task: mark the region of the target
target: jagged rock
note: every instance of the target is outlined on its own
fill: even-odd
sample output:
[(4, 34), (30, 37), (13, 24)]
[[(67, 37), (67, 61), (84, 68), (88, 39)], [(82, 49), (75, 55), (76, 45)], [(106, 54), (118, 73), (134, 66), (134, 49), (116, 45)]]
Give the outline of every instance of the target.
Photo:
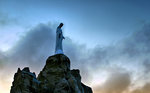
[(71, 73), (74, 78), (75, 78), (75, 83), (78, 85), (75, 85), (79, 87), (74, 89), (77, 89), (74, 91), (81, 91), (81, 93), (84, 93), (84, 90), (81, 84), (81, 80), (80, 71), (78, 69), (74, 69), (70, 71), (72, 72)]
[(37, 78), (37, 80), (35, 74), (30, 72), (29, 68), (27, 68), (27, 67), (22, 70), (18, 69), (18, 70), (14, 77), (14, 81), (12, 86), (11, 91), (10, 93), (92, 93), (92, 89), (89, 87), (83, 84), (81, 81), (80, 71), (77, 69), (70, 70), (70, 61), (68, 57), (62, 54), (59, 54), (51, 56), (46, 60), (46, 64), (43, 69), (39, 74)]
[(36, 77), (34, 73), (31, 73), (28, 67), (26, 67), (22, 70), (21, 71), (19, 67), (17, 73), (15, 73), (14, 80), (12, 84), (11, 90), (10, 93), (38, 93), (37, 88), (38, 87), (40, 82), (36, 79)]
[(84, 93), (93, 93), (91, 88), (87, 86), (82, 83), (81, 84), (84, 90)]

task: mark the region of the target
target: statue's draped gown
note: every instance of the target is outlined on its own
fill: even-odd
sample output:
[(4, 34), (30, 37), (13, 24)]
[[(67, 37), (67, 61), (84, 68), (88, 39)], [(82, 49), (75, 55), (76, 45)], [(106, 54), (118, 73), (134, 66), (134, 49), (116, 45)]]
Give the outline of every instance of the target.
[(63, 54), (62, 41), (64, 37), (62, 31), (63, 30), (59, 27), (57, 27), (56, 34), (56, 41), (55, 54)]

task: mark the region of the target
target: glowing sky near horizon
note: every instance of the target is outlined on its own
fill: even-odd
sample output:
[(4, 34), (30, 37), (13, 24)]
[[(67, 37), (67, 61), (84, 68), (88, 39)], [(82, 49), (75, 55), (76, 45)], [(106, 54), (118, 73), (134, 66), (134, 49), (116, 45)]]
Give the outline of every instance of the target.
[[(40, 32), (34, 33), (35, 30), (43, 29), (49, 29), (48, 25), (55, 32), (55, 28), (60, 22), (64, 23), (63, 31), (65, 36), (72, 40), (69, 41), (65, 41), (65, 45), (64, 50), (72, 59), (72, 67), (80, 68), (82, 73), (83, 77), (88, 76), (87, 80), (83, 80), (84, 83), (91, 85), (96, 93), (102, 92), (103, 93), (111, 93), (104, 88), (111, 87), (110, 91), (114, 91), (110, 83), (109, 87), (110, 78), (117, 82), (116, 78), (128, 76), (128, 71), (130, 76), (124, 79), (131, 83), (123, 85), (116, 93), (135, 93), (133, 92), (129, 92), (128, 87), (134, 87), (136, 86), (135, 82), (140, 79), (137, 83), (138, 87), (144, 85), (146, 86), (146, 83), (150, 81), (149, 77), (143, 73), (149, 69), (142, 67), (146, 65), (150, 67), (150, 61), (149, 54), (150, 56), (149, 45), (150, 41), (149, 36), (150, 11), (149, 1), (147, 0), (140, 1), (140, 0), (135, 1), (133, 0), (54, 0), (14, 0), (0, 0), (0, 60), (0, 67), (2, 67), (0, 73), (1, 80), (0, 81), (0, 93), (9, 93), (8, 86), (10, 90), (11, 83), (13, 79), (13, 75), (18, 67), (30, 66), (33, 67), (34, 62), (30, 64), (31, 63), (26, 63), (26, 61), (21, 64), (18, 63), (8, 70), (8, 68), (13, 63), (8, 64), (10, 60), (15, 61), (12, 51), (16, 51), (20, 54), (21, 49), (26, 49), (26, 47), (22, 48), (25, 44), (31, 44), (31, 42), (26, 41), (33, 35), (43, 34), (43, 38), (45, 38), (45, 32)], [(6, 76), (7, 78), (6, 82), (2, 81), (6, 77), (2, 77), (7, 70), (10, 74)], [(36, 74), (42, 69), (36, 67), (34, 68), (29, 68), (34, 71), (38, 70)], [(44, 53), (46, 51), (41, 49), (36, 56), (39, 57), (40, 53)], [(68, 49), (74, 49), (77, 51), (69, 52), (68, 53)], [(115, 85), (121, 86), (118, 83), (111, 82)], [(40, 63), (35, 66), (40, 65), (40, 68), (44, 65)], [(142, 87), (140, 91), (148, 91), (143, 88)], [(7, 58), (9, 59), (8, 62), (5, 62)], [(44, 26), (39, 25), (40, 23), (45, 25)], [(41, 44), (40, 39), (38, 44), (36, 45)], [(116, 77), (115, 77), (111, 74), (116, 74)], [(2, 86), (3, 82), (6, 85)], [(26, 53), (27, 56), (31, 54)], [(18, 58), (17, 61), (22, 60)], [(82, 65), (76, 63), (81, 63), (82, 61)], [(22, 40), (23, 44), (19, 41)], [(30, 47), (26, 46), (30, 49), (32, 45)], [(45, 56), (49, 56), (46, 53)], [(76, 58), (77, 55), (79, 55), (77, 59)], [(93, 63), (95, 67), (92, 67)], [(85, 74), (83, 73), (88, 70)], [(142, 74), (144, 76), (141, 78)], [(119, 79), (117, 80), (124, 81)], [(87, 75), (90, 74), (91, 76)]]

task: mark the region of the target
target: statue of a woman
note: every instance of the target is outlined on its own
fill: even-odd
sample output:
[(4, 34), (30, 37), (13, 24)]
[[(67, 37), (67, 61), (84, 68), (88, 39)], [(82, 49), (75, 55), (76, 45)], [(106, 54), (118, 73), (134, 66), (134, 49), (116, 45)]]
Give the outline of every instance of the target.
[(59, 23), (61, 24), (57, 27), (56, 34), (56, 41), (55, 54), (63, 54), (62, 41), (62, 40), (66, 38), (63, 36), (63, 35), (61, 27), (63, 26), (63, 23)]

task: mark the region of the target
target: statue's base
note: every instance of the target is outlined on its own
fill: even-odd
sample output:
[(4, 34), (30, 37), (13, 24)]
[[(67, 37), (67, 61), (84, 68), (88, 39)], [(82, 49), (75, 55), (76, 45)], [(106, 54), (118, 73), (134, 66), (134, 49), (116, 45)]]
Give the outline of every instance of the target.
[(56, 50), (55, 53), (56, 54), (64, 54), (62, 50), (58, 49), (60, 50)]

